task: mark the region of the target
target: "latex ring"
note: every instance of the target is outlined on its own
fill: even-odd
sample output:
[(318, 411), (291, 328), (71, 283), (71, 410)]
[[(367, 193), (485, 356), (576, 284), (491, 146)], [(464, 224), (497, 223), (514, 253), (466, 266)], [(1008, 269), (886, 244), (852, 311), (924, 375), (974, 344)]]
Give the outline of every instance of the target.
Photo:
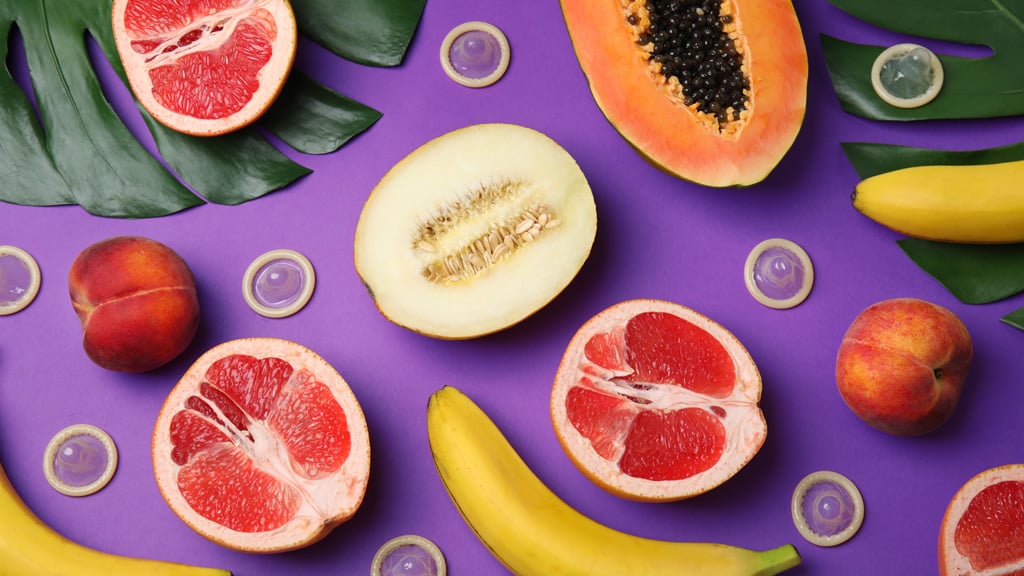
[(802, 247), (786, 239), (774, 238), (760, 242), (752, 249), (747, 258), (744, 270), (745, 283), (749, 292), (757, 301), (766, 306), (777, 309), (787, 309), (797, 306), (805, 300), (811, 291), (814, 281), (814, 270), (810, 258)]
[(47, 445), (43, 459), (44, 474), (49, 484), (60, 493), (71, 496), (85, 496), (95, 493), (107, 485), (116, 471), (118, 460), (117, 451), (113, 441), (107, 433), (95, 426), (84, 424), (78, 424), (67, 427), (56, 434)]
[[(939, 93), (944, 81), (944, 71), (940, 60), (931, 50), (917, 44), (909, 43), (900, 43), (892, 46), (883, 51), (874, 61), (871, 72), (872, 85), (877, 95), (885, 102), (895, 107), (902, 108), (915, 108), (923, 106), (933, 100)], [(919, 48), (925, 50), (931, 57), (931, 69), (933, 76), (931, 83), (925, 92), (912, 98), (903, 98), (893, 94), (882, 84), (881, 77), (882, 69), (886, 62), (906, 54), (913, 50)]]
[(450, 31), (441, 44), (440, 57), (442, 68), (451, 79), (464, 86), (475, 88), (490, 86), (499, 80), (506, 72), (510, 62), (510, 45), (504, 33), (496, 27), (484, 22), (474, 21), (461, 24)]
[(41, 276), (39, 267), (35, 259), (22, 249), (12, 246), (0, 246), (0, 316), (13, 314), (27, 307), (37, 296), (41, 282)]
[(835, 546), (847, 541), (858, 532), (863, 522), (865, 509), (862, 496), (855, 484), (843, 475), (829, 471), (820, 471), (810, 474), (802, 479), (795, 489), (792, 499), (791, 510), (794, 523), (800, 533), (805, 539), (813, 544), (824, 547)]
[(313, 266), (305, 256), (292, 250), (279, 249), (264, 253), (251, 263), (244, 274), (242, 287), (244, 297), (248, 305), (260, 315), (270, 318), (282, 318), (295, 314), (307, 304), (314, 292), (316, 280)]
[(438, 547), (428, 539), (417, 535), (404, 535), (392, 539), (382, 545), (373, 558), (370, 572), (372, 576), (398, 576), (402, 575), (431, 576), (447, 576), (446, 563), (443, 555)]

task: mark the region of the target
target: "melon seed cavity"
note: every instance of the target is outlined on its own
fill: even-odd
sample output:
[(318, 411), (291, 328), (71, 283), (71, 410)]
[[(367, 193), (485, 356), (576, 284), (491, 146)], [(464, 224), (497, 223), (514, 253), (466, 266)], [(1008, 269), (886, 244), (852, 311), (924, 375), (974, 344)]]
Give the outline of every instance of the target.
[[(431, 217), (417, 226), (411, 241), (411, 247), (425, 262), (421, 270), (422, 276), (432, 283), (449, 285), (480, 275), (547, 231), (560, 225), (561, 221), (549, 205), (529, 201), (529, 186), (522, 180), (503, 179), (481, 185), (454, 201), (440, 206)], [(460, 238), (473, 223), (494, 213), (503, 214), (481, 231), (468, 238)]]
[(737, 28), (731, 3), (727, 0), (620, 0), (627, 21), (655, 82), (664, 87), (671, 98), (691, 110), (706, 128), (727, 135), (737, 134), (750, 112), (751, 98), (748, 61), (744, 58), (745, 50)]

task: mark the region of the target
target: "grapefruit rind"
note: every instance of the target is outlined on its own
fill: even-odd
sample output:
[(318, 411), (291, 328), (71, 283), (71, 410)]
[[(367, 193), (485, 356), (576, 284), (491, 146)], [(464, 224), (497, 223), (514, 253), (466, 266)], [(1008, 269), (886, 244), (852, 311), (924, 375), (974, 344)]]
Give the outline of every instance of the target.
[[(263, 0), (254, 7), (214, 9), (200, 17), (218, 23), (222, 16), (230, 22), (245, 18), (245, 12), (261, 10), (268, 14), (275, 31), (270, 58), (256, 75), (258, 87), (241, 108), (225, 116), (208, 118), (186, 115), (169, 109), (155, 96), (150, 62), (159, 58), (161, 54), (139, 53), (131, 46), (141, 32), (130, 31), (126, 22), (126, 10), (129, 4), (143, 0), (114, 0), (112, 7), (112, 26), (116, 48), (131, 89), (139, 103), (156, 121), (173, 130), (195, 136), (216, 136), (238, 130), (256, 121), (277, 98), (291, 70), (297, 46), (297, 23), (289, 0)], [(206, 26), (195, 22), (189, 22), (196, 29)], [(202, 82), (196, 81), (196, 85), (211, 84), (206, 78)]]
[[(720, 485), (733, 476), (749, 462), (765, 442), (767, 431), (766, 421), (758, 405), (762, 390), (760, 374), (751, 356), (735, 336), (715, 321), (687, 307), (661, 300), (637, 299), (613, 305), (593, 317), (578, 330), (568, 345), (556, 376), (551, 398), (551, 415), (557, 438), (569, 458), (586, 477), (605, 490), (625, 499), (655, 502), (681, 500), (702, 494)], [(727, 351), (735, 366), (735, 381), (733, 391), (727, 398), (716, 397), (674, 386), (654, 385), (643, 394), (646, 407), (635, 409), (662, 412), (697, 409), (719, 419), (726, 432), (726, 440), (719, 461), (706, 470), (685, 478), (670, 480), (652, 480), (626, 475), (620, 468), (621, 446), (614, 457), (608, 458), (608, 446), (596, 446), (572, 425), (567, 408), (567, 400), (581, 373), (602, 377), (606, 383), (628, 375), (631, 371), (627, 365), (611, 370), (593, 363), (584, 356), (585, 343), (598, 334), (612, 331), (644, 311), (670, 312), (712, 335)], [(713, 411), (713, 407), (724, 407), (724, 414)]]
[[(966, 482), (956, 493), (947, 507), (940, 527), (938, 549), (939, 576), (965, 576), (979, 574), (1016, 574), (1024, 571), (1024, 547), (1014, 550), (1003, 550), (1004, 554), (1009, 551), (1017, 558), (1009, 563), (982, 569), (974, 568), (969, 557), (958, 550), (955, 540), (959, 522), (972, 503), (984, 490), (1002, 482), (1013, 482), (1024, 483), (1024, 464), (1009, 464), (988, 469), (979, 473)], [(1000, 541), (991, 543), (1004, 547), (1013, 545), (1009, 540), (993, 535)], [(1024, 535), (1024, 526), (1016, 526), (1019, 533)], [(1018, 543), (1024, 540), (1023, 536), (1016, 539)]]
[[(152, 444), (153, 467), (157, 485), (164, 499), (175, 514), (200, 535), (225, 547), (246, 552), (263, 553), (281, 552), (305, 547), (323, 538), (336, 526), (350, 519), (362, 504), (368, 482), (370, 467), (370, 446), (368, 430), (360, 404), (340, 374), (319, 355), (299, 344), (274, 338), (247, 338), (225, 342), (204, 353), (186, 372), (167, 398), (156, 421)], [(286, 469), (288, 465), (273, 465), (273, 459), (287, 464), (289, 457), (285, 447), (269, 438), (264, 426), (252, 429), (256, 443), (267, 442), (256, 448), (262, 455), (257, 467), (297, 487), (303, 497), (301, 506), (290, 521), (275, 529), (261, 532), (244, 532), (231, 529), (198, 514), (184, 498), (178, 487), (178, 475), (185, 468), (174, 463), (171, 457), (172, 442), (170, 432), (172, 418), (184, 409), (189, 397), (197, 395), (199, 387), (211, 365), (218, 360), (237, 353), (258, 358), (278, 358), (301, 370), (309, 371), (317, 382), (325, 383), (345, 414), (351, 446), (350, 452), (340, 469), (325, 478), (311, 480)], [(212, 449), (220, 449), (230, 445), (222, 443)]]

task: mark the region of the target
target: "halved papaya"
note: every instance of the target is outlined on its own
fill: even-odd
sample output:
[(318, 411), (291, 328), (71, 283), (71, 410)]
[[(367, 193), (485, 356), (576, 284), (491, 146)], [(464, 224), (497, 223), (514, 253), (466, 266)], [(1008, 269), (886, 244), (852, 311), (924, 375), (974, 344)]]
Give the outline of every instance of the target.
[(560, 0), (563, 15), (578, 59), (597, 105), (616, 130), (645, 158), (668, 173), (709, 187), (747, 186), (764, 180), (794, 143), (805, 116), (808, 63), (802, 32), (791, 0)]

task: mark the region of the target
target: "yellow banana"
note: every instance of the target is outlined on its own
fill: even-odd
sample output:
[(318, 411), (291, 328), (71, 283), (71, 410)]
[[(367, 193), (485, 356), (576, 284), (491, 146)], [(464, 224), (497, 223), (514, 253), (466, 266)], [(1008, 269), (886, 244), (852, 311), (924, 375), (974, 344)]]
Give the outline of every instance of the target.
[(908, 236), (931, 240), (964, 243), (1011, 243), (1024, 242), (1024, 160), (993, 164), (953, 166), (945, 165), (917, 166), (893, 171), (866, 178), (857, 185), (852, 198), (854, 207), (872, 220)]
[(647, 539), (614, 530), (589, 518), (572, 508), (546, 487), (528, 467), (489, 417), (470, 399), (454, 387), (447, 386), (434, 393), (429, 400), (427, 421), (430, 446), (439, 475), (457, 508), (476, 535), (506, 567), (518, 576), (651, 576), (655, 575), (766, 576), (777, 574), (801, 563), (801, 558), (792, 544), (761, 552), (721, 544), (676, 542)]
[(123, 576), (231, 576), (229, 571), (196, 567), (180, 564), (113, 555), (80, 545), (63, 537), (48, 526), (30, 510), (14, 489), (4, 471), (0, 465), (0, 573), (4, 576)]

